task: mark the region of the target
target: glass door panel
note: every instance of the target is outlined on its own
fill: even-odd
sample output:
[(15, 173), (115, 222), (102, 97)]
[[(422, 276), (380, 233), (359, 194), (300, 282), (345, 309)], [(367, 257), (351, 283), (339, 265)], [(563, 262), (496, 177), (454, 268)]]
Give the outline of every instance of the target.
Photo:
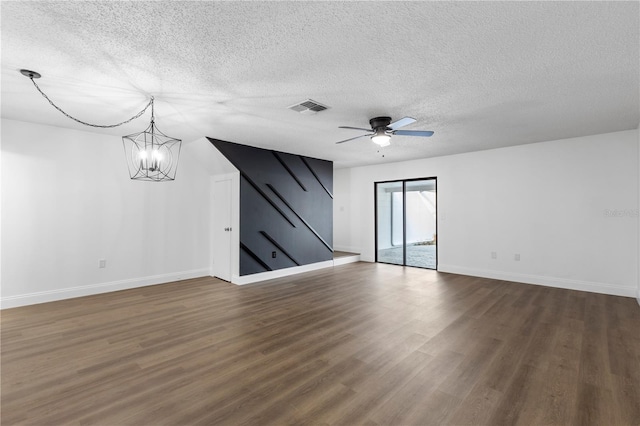
[(407, 181), (405, 185), (406, 213), (406, 265), (432, 269), (436, 269), (437, 242), (436, 215), (436, 179), (431, 179)]
[(404, 224), (403, 181), (398, 182), (376, 183), (376, 248), (377, 252), (376, 261), (380, 262), (404, 265), (404, 232), (403, 228)]

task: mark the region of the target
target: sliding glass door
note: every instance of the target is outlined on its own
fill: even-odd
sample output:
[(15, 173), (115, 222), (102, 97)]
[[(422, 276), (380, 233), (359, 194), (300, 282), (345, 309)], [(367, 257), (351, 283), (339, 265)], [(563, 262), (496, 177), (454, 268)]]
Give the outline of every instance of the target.
[(378, 262), (433, 269), (437, 269), (437, 205), (436, 178), (417, 179), (375, 183), (376, 227), (376, 261)]

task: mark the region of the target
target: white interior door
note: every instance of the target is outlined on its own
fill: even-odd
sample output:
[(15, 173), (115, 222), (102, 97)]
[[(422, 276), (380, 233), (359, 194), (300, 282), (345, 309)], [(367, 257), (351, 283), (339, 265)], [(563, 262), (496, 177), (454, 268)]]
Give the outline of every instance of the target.
[(231, 233), (234, 231), (231, 226), (231, 179), (216, 181), (214, 185), (214, 203), (213, 214), (214, 218), (213, 247), (213, 264), (214, 276), (227, 281), (231, 282)]

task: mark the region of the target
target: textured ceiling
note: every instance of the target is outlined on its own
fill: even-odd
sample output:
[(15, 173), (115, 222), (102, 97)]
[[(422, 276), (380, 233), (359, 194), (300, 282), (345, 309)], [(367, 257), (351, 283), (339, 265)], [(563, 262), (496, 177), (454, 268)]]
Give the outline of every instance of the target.
[[(341, 167), (428, 157), (636, 128), (639, 122), (640, 3), (636, 2), (141, 2), (1, 2), (2, 83), (2, 117), (86, 130), (54, 110), (18, 70), (25, 67), (44, 74), (38, 83), (63, 109), (83, 120), (106, 124), (123, 120), (141, 108), (151, 94), (156, 98), (156, 121), (161, 131), (189, 142), (205, 136), (331, 160)], [(366, 138), (335, 146), (336, 141), (358, 135), (357, 131), (336, 128), (341, 125), (367, 127), (369, 118), (380, 115), (416, 117), (417, 122), (406, 129), (434, 130), (433, 138), (394, 137), (391, 146), (379, 150)], [(309, 97), (332, 108), (315, 115), (302, 115), (286, 108)], [(119, 136), (144, 129), (150, 115), (119, 128), (98, 131)]]

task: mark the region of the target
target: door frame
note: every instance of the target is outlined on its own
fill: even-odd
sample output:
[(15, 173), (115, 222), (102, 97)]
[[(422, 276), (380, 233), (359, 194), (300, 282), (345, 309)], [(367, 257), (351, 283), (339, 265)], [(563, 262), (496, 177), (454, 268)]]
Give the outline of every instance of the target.
[[(439, 243), (440, 239), (438, 227), (438, 212), (439, 206), (437, 176), (426, 177), (405, 179), (398, 179), (379, 181), (374, 181), (374, 242), (375, 262), (399, 266), (407, 266), (424, 269), (433, 270), (438, 270), (439, 256)], [(436, 204), (435, 218), (436, 244), (436, 268), (431, 268), (416, 266), (406, 265), (406, 182), (421, 181), (423, 180), (434, 180)], [(386, 262), (382, 262), (378, 260), (378, 196), (377, 185), (387, 183), (397, 183), (402, 181), (402, 193), (403, 209), (402, 232), (403, 248), (402, 265), (394, 264)]]

